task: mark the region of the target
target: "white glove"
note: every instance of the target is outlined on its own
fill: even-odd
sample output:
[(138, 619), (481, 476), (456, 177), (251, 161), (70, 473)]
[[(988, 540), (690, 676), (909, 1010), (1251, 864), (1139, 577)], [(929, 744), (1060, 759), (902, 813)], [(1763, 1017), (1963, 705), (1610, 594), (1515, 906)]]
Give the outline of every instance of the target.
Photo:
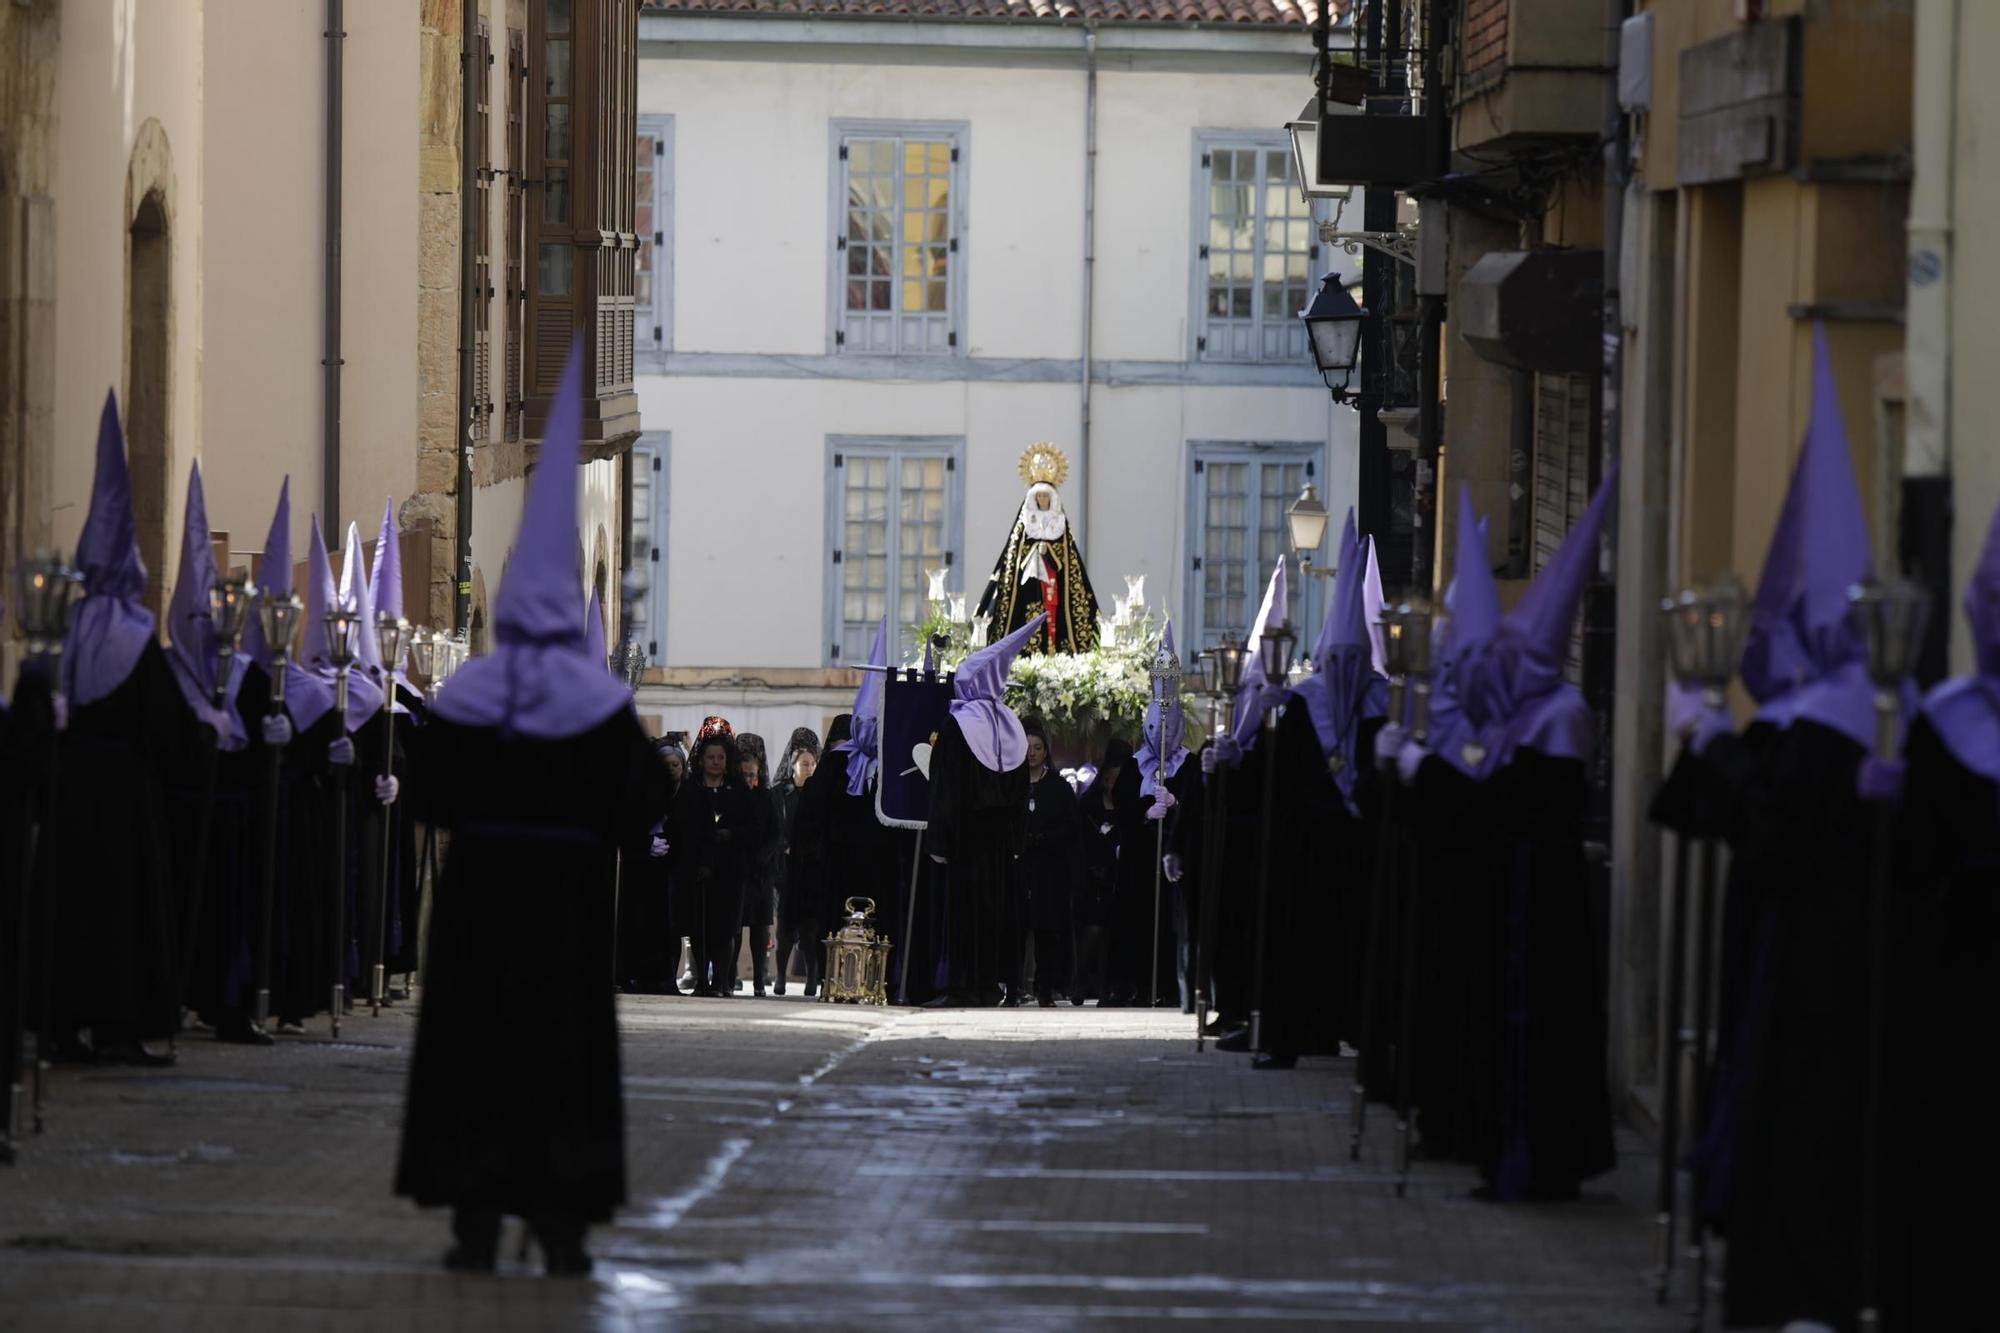
[(1163, 864), (1164, 875), (1168, 882), (1178, 884), (1182, 879), (1184, 872), (1184, 865), (1181, 856), (1175, 853), (1169, 853), (1164, 857)]
[(1178, 802), (1169, 790), (1161, 788), (1157, 792), (1155, 801), (1146, 811), (1146, 819), (1154, 821), (1162, 820), (1166, 815)]
[(1203, 767), (1205, 774), (1213, 774), (1219, 766), (1226, 765), (1232, 768), (1240, 765), (1243, 753), (1241, 745), (1230, 734), (1216, 737), (1203, 751), (1204, 762)]
[(1396, 772), (1399, 755), (1408, 735), (1400, 725), (1392, 723), (1381, 728), (1375, 737), (1374, 754), (1376, 766), (1381, 773), (1387, 775)]
[(59, 692), (52, 694), (52, 708), (54, 728), (58, 732), (66, 731), (69, 711), (67, 696)]
[(655, 834), (650, 840), (649, 855), (654, 858), (663, 858), (669, 855), (670, 848), (666, 839)]
[(289, 745), (295, 734), (289, 717), (282, 713), (266, 715), (261, 722), (261, 733), (263, 742), (268, 746), (280, 748)]
[(351, 738), (342, 736), (329, 745), (327, 755), (328, 763), (337, 767), (351, 766), (355, 760), (355, 750)]
[(931, 861), (940, 865), (944, 865), (948, 863), (947, 858), (943, 855), (933, 852), (930, 856)]
[(1423, 760), (1431, 754), (1428, 749), (1413, 742), (1408, 742), (1401, 747), (1396, 758), (1397, 774), (1405, 786), (1412, 785)]
[(378, 776), (374, 783), (375, 796), (379, 803), (386, 807), (396, 802), (400, 787), (399, 780), (393, 776)]

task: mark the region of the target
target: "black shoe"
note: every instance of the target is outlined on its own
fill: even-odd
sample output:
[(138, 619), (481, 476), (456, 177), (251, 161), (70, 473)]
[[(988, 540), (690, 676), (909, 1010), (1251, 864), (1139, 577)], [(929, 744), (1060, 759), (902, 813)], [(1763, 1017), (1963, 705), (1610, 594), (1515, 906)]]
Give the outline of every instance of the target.
[(785, 980), (781, 979), (774, 983), (773, 990), (773, 994), (781, 997), (786, 994), (786, 985)]
[(538, 1223), (530, 1222), (535, 1238), (543, 1253), (545, 1276), (570, 1278), (589, 1276), (594, 1265), (583, 1244), (586, 1228), (568, 1221), (554, 1222), (544, 1220)]
[(1280, 1055), (1267, 1052), (1253, 1056), (1252, 1068), (1261, 1071), (1278, 1070), (1282, 1071), (1295, 1069), (1298, 1059), (1296, 1055)]
[(496, 1269), (500, 1222), (498, 1213), (455, 1211), (453, 1218), (454, 1245), (443, 1256), (443, 1267), (448, 1271), (464, 1273), (491, 1274)]
[(1054, 999), (1050, 996), (1045, 995), (1037, 998), (1037, 1004), (1042, 1008), (1053, 1008), (1055, 1004)]
[(275, 1044), (272, 1035), (249, 1019), (244, 1018), (224, 1019), (216, 1025), (216, 1039), (225, 1043), (258, 1046), (269, 1046)]
[(754, 987), (753, 994), (754, 998), (765, 998), (767, 993), (764, 985), (759, 984)]
[(97, 1051), (96, 1058), (99, 1064), (118, 1064), (149, 1068), (163, 1068), (176, 1066), (178, 1056), (172, 1052), (156, 1052), (149, 1049), (141, 1042), (131, 1041), (119, 1043)]
[(1219, 1037), (1215, 1043), (1217, 1049), (1225, 1052), (1240, 1053), (1250, 1051), (1248, 1025), (1242, 1025), (1231, 1029)]

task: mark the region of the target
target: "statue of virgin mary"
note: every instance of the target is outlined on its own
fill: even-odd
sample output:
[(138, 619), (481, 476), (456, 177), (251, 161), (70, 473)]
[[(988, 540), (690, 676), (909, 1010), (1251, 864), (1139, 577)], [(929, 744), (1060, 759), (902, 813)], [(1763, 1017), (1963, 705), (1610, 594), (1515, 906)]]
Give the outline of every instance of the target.
[(987, 642), (997, 642), (1033, 618), (1047, 616), (1047, 632), (1035, 636), (1023, 651), (1074, 653), (1087, 651), (1099, 645), (1098, 606), (1057, 489), (1068, 473), (1068, 463), (1062, 452), (1052, 444), (1038, 442), (1023, 455), (1019, 471), (1028, 488), (1020, 510), (980, 602), (976, 619), (984, 624)]

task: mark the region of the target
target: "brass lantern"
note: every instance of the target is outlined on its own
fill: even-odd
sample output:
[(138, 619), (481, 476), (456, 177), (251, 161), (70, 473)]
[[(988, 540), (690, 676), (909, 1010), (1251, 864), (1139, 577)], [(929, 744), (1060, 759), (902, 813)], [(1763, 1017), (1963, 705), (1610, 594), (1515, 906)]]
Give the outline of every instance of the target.
[(826, 953), (822, 1002), (887, 1005), (886, 977), (890, 940), (873, 929), (874, 901), (866, 897), (850, 897), (845, 901), (846, 921), (840, 930), (825, 937)]

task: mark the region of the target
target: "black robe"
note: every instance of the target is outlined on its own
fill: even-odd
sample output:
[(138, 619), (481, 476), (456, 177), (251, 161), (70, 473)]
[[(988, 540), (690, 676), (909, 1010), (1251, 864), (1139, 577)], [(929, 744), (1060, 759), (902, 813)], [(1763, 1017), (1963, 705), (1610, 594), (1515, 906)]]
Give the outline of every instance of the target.
[(1050, 766), (1040, 782), (1029, 782), (1024, 848), (1018, 876), (1025, 928), (1035, 939), (1035, 984), (1038, 997), (1048, 1000), (1057, 992), (1069, 993), (1075, 917), (1074, 903), (1082, 873), (1082, 846), (1079, 802), (1066, 780)]
[[(35, 1019), (36, 997), (30, 983), (36, 952), (32, 933), (31, 884), (37, 896), (46, 893), (47, 878), (28, 863), (30, 827), (45, 818), (46, 778), (54, 759), (56, 743), (52, 698), (47, 671), (24, 666), (17, 680), (11, 709), (0, 709), (0, 1080), (12, 1081), (24, 1055), (24, 1035)], [(37, 864), (46, 862), (45, 843), (37, 836)]]
[(212, 1025), (247, 1019), (254, 1003), (253, 955), (259, 882), (262, 801), (268, 754), (259, 726), (268, 705), (269, 678), (262, 668), (248, 665), (234, 704), (248, 734), (245, 747), (215, 754), (214, 783), (209, 793), (204, 885), (200, 896), (198, 925), (189, 944), (187, 1004)]
[(556, 740), (538, 740), (432, 719), (425, 769), (416, 776), (421, 815), (452, 834), (451, 848), (434, 898), (427, 963), (395, 1189), (418, 1203), (587, 1222), (604, 1221), (626, 1196), (617, 1020), (610, 965), (613, 921), (611, 864), (617, 847), (656, 821), (666, 808), (668, 776), (630, 710), (621, 710), (587, 732)]
[(108, 1037), (169, 1038), (179, 1026), (173, 861), (167, 824), (169, 787), (191, 785), (191, 747), (198, 750), (195, 724), (158, 643), (148, 643), (128, 677), (106, 696), (87, 705), (71, 704), (67, 727), (59, 738), (56, 792), (43, 833), (49, 857), (48, 901), (54, 933), (51, 999), (54, 1027), (59, 1034), (89, 1027)]
[(1907, 779), (1899, 810), (1896, 844), (1897, 889), (1891, 907), (1892, 953), (1887, 1096), (1882, 1223), (1885, 1245), (1884, 1327), (1898, 1329), (1947, 1328), (1989, 1300), (1990, 1202), (2000, 1190), (2000, 1169), (1986, 1147), (1992, 1120), (1983, 1053), (1990, 1047), (1996, 953), (2000, 953), (2000, 784), (1961, 765), (1922, 716), (1911, 725), (1906, 747)]
[(1769, 872), (1756, 889), (1742, 975), (1748, 1001), (1739, 1004), (1738, 1030), (1722, 1036), (1739, 1044), (1740, 1091), (1718, 1129), (1726, 1133), (1732, 1177), (1723, 1225), (1728, 1238), (1724, 1314), (1732, 1326), (1811, 1318), (1843, 1326), (1851, 1320), (1860, 1300), (1860, 1187), (1854, 1152), (1861, 1139), (1868, 984), (1868, 890), (1874, 819), (1854, 789), (1864, 750), (1849, 737), (1814, 722), (1800, 720), (1768, 740), (1766, 801), (1739, 840)]
[[(682, 929), (674, 914), (672, 858), (651, 854), (655, 828), (648, 826), (621, 848), (618, 908), (619, 983), (630, 992), (642, 994), (671, 994), (676, 988)], [(655, 759), (670, 784), (669, 806), (677, 791), (665, 762)], [(671, 832), (662, 821), (657, 830), (663, 841)]]
[(1078, 793), (1079, 832), (1082, 845), (1082, 874), (1073, 903), (1075, 934), (1071, 999), (1078, 1004), (1086, 998), (1102, 998), (1108, 993), (1105, 930), (1116, 887), (1119, 830), (1116, 810), (1110, 798), (1114, 784), (1101, 774)]
[(1582, 763), (1523, 750), (1482, 782), (1474, 782), (1439, 758), (1427, 759), (1418, 773), (1417, 950), (1417, 1029), (1412, 1058), (1426, 1153), (1475, 1162), (1496, 1196), (1504, 1200), (1572, 1198), (1583, 1181), (1610, 1169), (1615, 1162), (1605, 1041), (1605, 992), (1581, 835), (1588, 783)]
[[(1163, 823), (1145, 817), (1154, 800), (1139, 796), (1141, 778), (1136, 761), (1123, 766), (1110, 795), (1118, 841), (1111, 896), (1107, 906), (1107, 987), (1112, 1004), (1146, 1004), (1157, 979), (1157, 998), (1162, 1004), (1176, 995), (1174, 924), (1170, 888), (1160, 865), (1166, 848)], [(1149, 961), (1155, 941), (1156, 912), (1158, 957)]]
[(961, 1004), (995, 1004), (1002, 984), (1010, 975), (1002, 952), (1010, 934), (1006, 917), (1016, 862), (1024, 846), (1028, 781), (1025, 762), (1003, 772), (984, 767), (973, 755), (955, 718), (949, 716), (940, 730), (931, 761), (929, 815), (925, 851), (946, 858), (951, 899), (950, 994)]
[(725, 990), (732, 984), (735, 956), (761, 821), (752, 793), (733, 778), (711, 789), (696, 775), (688, 777), (674, 796), (668, 829), (677, 899), (674, 908), (691, 941), (696, 992), (710, 986)]
[(299, 1023), (329, 1009), (335, 971), (333, 961), (333, 849), (335, 773), (327, 758), (328, 747), (344, 734), (340, 716), (330, 708), (309, 727), (295, 733), (285, 752), (281, 770), (276, 884), (274, 894), (272, 1013), (281, 1022)]

